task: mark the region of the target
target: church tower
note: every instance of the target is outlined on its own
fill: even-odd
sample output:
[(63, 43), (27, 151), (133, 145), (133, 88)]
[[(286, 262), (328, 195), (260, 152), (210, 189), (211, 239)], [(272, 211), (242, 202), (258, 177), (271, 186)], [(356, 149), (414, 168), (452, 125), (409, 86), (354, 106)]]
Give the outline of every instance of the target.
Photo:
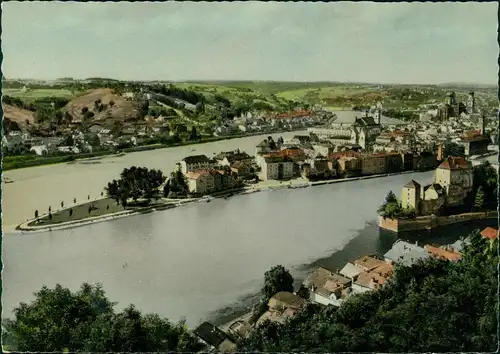
[(475, 105), (475, 93), (473, 92), (469, 92), (469, 94), (467, 104), (467, 112), (470, 114), (475, 113), (476, 108)]

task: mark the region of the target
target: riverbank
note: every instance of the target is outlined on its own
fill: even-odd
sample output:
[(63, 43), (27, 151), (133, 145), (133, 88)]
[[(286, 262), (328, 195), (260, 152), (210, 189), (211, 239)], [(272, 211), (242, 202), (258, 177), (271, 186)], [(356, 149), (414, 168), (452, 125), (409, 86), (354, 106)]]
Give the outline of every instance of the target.
[(3, 159), (3, 171), (56, 164), (67, 163), (73, 164), (81, 162), (92, 161), (93, 159), (114, 156), (122, 156), (127, 153), (147, 151), (176, 147), (195, 145), (226, 140), (249, 137), (268, 134), (280, 134), (289, 133), (292, 131), (268, 132), (264, 131), (239, 135), (202, 137), (200, 140), (165, 144), (158, 143), (149, 145), (144, 145), (121, 149), (118, 151), (102, 151), (73, 155), (49, 156), (28, 155), (14, 156), (5, 156)]
[[(25, 232), (42, 232), (59, 230), (83, 226), (95, 223), (114, 220), (120, 218), (169, 209), (197, 202), (209, 202), (211, 198), (226, 198), (240, 194), (248, 194), (263, 191), (271, 191), (281, 189), (290, 189), (305, 188), (329, 184), (348, 182), (407, 174), (415, 173), (415, 171), (405, 171), (396, 173), (344, 178), (321, 181), (311, 181), (301, 178), (294, 179), (287, 181), (268, 180), (238, 188), (223, 191), (215, 193), (199, 198), (178, 199), (172, 200), (163, 198), (145, 207), (134, 207), (129, 209), (110, 211), (102, 215), (88, 216), (75, 220), (71, 220), (63, 222), (58, 222), (57, 215), (63, 213), (69, 213), (69, 210), (75, 208), (83, 208), (84, 211), (89, 206), (93, 206), (97, 203), (102, 203), (109, 198), (98, 199), (54, 211), (53, 216), (53, 222), (47, 222), (48, 213), (39, 216), (37, 219), (47, 220), (41, 225), (34, 225), (35, 219), (30, 219), (18, 225), (14, 230)], [(110, 205), (114, 204), (111, 200)]]
[(427, 216), (421, 216), (414, 219), (391, 219), (379, 217), (378, 225), (380, 229), (397, 233), (412, 231), (424, 231), (422, 230), (430, 231), (437, 228), (449, 225), (463, 223), (480, 220), (491, 219), (498, 219), (498, 211), (489, 211), (487, 212), (478, 212), (468, 213), (446, 216), (437, 216), (433, 215)]
[[(49, 214), (47, 213), (41, 215), (37, 218), (28, 220), (16, 227), (16, 231), (29, 232), (40, 232), (53, 231), (83, 226), (100, 222), (116, 220), (116, 219), (175, 208), (197, 202), (210, 202), (211, 198), (225, 198), (246, 192), (246, 188), (234, 188), (199, 198), (171, 199), (163, 198), (153, 202), (153, 203), (143, 207), (138, 206), (125, 209), (122, 206), (116, 207), (117, 203), (107, 197), (73, 205), (64, 209), (54, 210), (52, 220), (48, 220)], [(75, 220), (60, 221), (60, 216), (67, 213), (69, 214), (70, 210), (76, 210), (80, 209), (85, 210), (89, 207), (97, 207), (107, 205), (106, 211), (102, 214), (92, 216), (89, 212), (89, 216), (81, 217), (75, 216)], [(42, 221), (42, 223), (36, 223), (37, 219)], [(116, 208), (110, 209), (109, 204)]]

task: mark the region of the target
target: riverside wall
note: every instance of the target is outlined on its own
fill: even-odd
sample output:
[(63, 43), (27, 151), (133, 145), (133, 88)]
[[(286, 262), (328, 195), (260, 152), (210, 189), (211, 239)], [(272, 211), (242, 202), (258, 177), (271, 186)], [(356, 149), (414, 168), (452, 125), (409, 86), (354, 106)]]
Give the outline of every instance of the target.
[(448, 225), (478, 220), (498, 218), (498, 211), (490, 211), (488, 212), (482, 212), (466, 213), (448, 216), (423, 216), (412, 219), (389, 219), (379, 216), (378, 226), (382, 229), (397, 233), (401, 232), (410, 231), (433, 230), (432, 229)]

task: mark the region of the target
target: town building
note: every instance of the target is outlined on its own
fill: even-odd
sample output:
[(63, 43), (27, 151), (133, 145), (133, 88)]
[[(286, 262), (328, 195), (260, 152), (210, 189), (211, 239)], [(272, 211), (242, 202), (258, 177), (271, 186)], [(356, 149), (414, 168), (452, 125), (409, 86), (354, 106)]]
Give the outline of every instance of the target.
[(258, 326), (264, 322), (268, 320), (272, 322), (284, 323), (290, 318), (296, 315), (300, 310), (304, 308), (306, 304), (306, 300), (292, 293), (282, 291), (272, 296), (268, 303), (268, 310), (257, 320), (256, 326)]
[(490, 144), (490, 138), (485, 136), (476, 136), (474, 137), (464, 137), (461, 139), (461, 143), (464, 147), (464, 152), (466, 156), (480, 155), (488, 153), (488, 147)]
[(385, 154), (361, 154), (361, 175), (369, 175), (382, 174), (386, 172), (386, 158)]
[(381, 114), (378, 110), (375, 115), (375, 118), (370, 116), (365, 112), (362, 117), (355, 117), (354, 122), (350, 124), (340, 123), (335, 123), (335, 121), (326, 127), (316, 127), (308, 128), (308, 132), (315, 135), (321, 140), (328, 141), (337, 146), (342, 146), (350, 144), (357, 144), (363, 149), (370, 150), (377, 137), (381, 132), (381, 126), (380, 122)]
[(207, 169), (203, 170), (198, 170), (185, 173), (185, 178), (186, 176), (188, 188), (190, 193), (197, 195), (201, 195), (209, 193), (215, 191), (215, 185), (214, 174), (210, 170)]
[(441, 185), (446, 190), (446, 202), (447, 206), (452, 206), (461, 205), (466, 197), (473, 190), (473, 170), (471, 162), (462, 157), (448, 157), (437, 167), (435, 174), (435, 182)]
[(351, 279), (345, 277), (334, 273), (324, 268), (320, 267), (313, 272), (303, 283), (303, 286), (308, 289), (310, 301), (324, 305), (340, 306), (344, 300), (350, 296), (351, 291), (350, 287), (351, 283)]
[(275, 154), (271, 155), (263, 155), (263, 161), (261, 165), (261, 171), (260, 176), (262, 180), (278, 180), (289, 179), (293, 177), (294, 173), (294, 163), (292, 159), (288, 157)]
[(419, 205), (421, 198), (421, 185), (413, 179), (402, 187), (401, 198), (401, 206), (405, 209), (407, 208), (414, 209), (418, 215), (419, 213)]
[(455, 262), (459, 261), (462, 257), (462, 255), (458, 252), (457, 252), (450, 247), (438, 247), (430, 245), (425, 245), (424, 248), (432, 257), (444, 260)]
[(179, 163), (180, 165), (181, 172), (184, 174), (195, 171), (204, 169), (208, 169), (213, 168), (216, 164), (216, 162), (204, 155), (195, 155), (186, 157)]
[(410, 208), (414, 209), (417, 215), (423, 215), (438, 214), (441, 209), (445, 207), (453, 207), (463, 205), (466, 198), (473, 188), (473, 175), (472, 164), (468, 161), (461, 157), (448, 157), (439, 166), (435, 172), (434, 183), (424, 186), (413, 180), (402, 187), (401, 196), (401, 206), (404, 208)]
[(249, 164), (252, 164), (254, 160), (252, 156), (249, 155), (243, 151), (237, 149), (233, 151), (222, 152), (217, 155), (216, 155), (214, 159), (222, 166), (231, 166), (236, 162), (241, 162)]
[(422, 198), (419, 205), (418, 213), (422, 215), (432, 215), (430, 214), (438, 215), (440, 211), (445, 206), (446, 200), (446, 193), (444, 189), (441, 185), (436, 183), (433, 183), (422, 187)]
[(201, 341), (217, 351), (218, 352), (228, 353), (236, 351), (236, 345), (234, 341), (225, 333), (217, 327), (212, 325), (208, 322), (204, 322), (192, 331), (196, 336), (201, 339)]
[(353, 281), (352, 288), (353, 293), (363, 293), (368, 291), (377, 290), (381, 288), (392, 275), (394, 268), (392, 264), (386, 262), (370, 256), (365, 256), (355, 261), (354, 260), (354, 265), (362, 270)]
[(384, 258), (386, 262), (393, 265), (398, 264), (405, 266), (410, 266), (414, 265), (417, 261), (426, 259), (430, 258), (430, 254), (422, 247), (418, 246), (418, 244), (412, 244), (401, 240), (397, 240), (392, 246), (388, 252), (384, 254)]

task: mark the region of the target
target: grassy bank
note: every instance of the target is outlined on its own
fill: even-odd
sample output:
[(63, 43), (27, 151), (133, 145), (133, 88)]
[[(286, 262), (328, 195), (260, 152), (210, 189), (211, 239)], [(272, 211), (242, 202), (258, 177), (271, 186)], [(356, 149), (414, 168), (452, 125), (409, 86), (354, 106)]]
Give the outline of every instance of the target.
[[(49, 156), (28, 155), (14, 156), (7, 156), (3, 157), (3, 162), (2, 169), (5, 171), (22, 168), (33, 167), (53, 164), (66, 163), (82, 159), (97, 157), (101, 157), (114, 155), (118, 153), (114, 151), (99, 151), (97, 152), (73, 155)], [(199, 140), (195, 141), (185, 141), (176, 143), (164, 144), (154, 144), (125, 148), (119, 151), (127, 153), (160, 149), (165, 148), (182, 146), (193, 145), (245, 137), (267, 134), (281, 134), (286, 132), (256, 132), (258, 133), (236, 135), (216, 137), (203, 137)]]

